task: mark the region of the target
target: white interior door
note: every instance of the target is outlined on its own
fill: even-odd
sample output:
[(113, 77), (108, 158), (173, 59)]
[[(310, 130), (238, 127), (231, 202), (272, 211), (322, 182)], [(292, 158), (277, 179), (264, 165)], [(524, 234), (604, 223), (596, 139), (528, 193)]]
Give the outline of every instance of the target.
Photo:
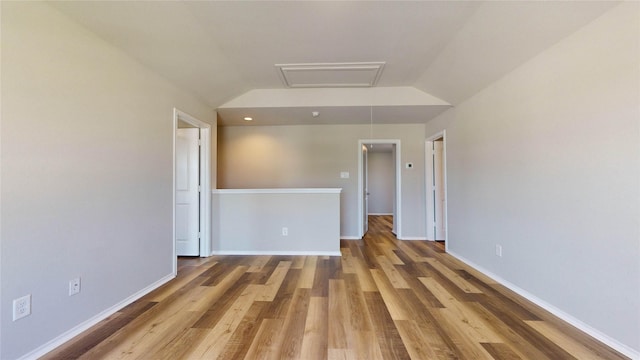
[(200, 256), (199, 249), (199, 145), (199, 128), (176, 129), (176, 207), (175, 211), (176, 215), (176, 254), (179, 256)]
[(368, 230), (368, 204), (369, 200), (368, 181), (368, 150), (366, 146), (363, 146), (362, 151), (362, 160), (363, 168), (362, 172), (363, 176), (363, 192), (362, 196), (363, 200), (363, 234), (366, 234)]
[(433, 141), (434, 157), (434, 161), (433, 165), (434, 175), (434, 194), (435, 240), (446, 240), (445, 213), (444, 209), (445, 205), (444, 178), (443, 147), (443, 141)]

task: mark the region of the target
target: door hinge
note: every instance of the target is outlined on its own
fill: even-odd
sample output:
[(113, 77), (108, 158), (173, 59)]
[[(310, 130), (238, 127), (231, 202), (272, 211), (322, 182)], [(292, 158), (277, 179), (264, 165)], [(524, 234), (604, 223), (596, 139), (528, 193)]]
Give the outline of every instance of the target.
[(202, 186), (198, 185), (198, 190), (199, 194), (201, 191), (201, 187)]
[(199, 138), (198, 140), (198, 146), (201, 146), (202, 144), (202, 142)]
[(202, 238), (201, 237), (201, 232), (198, 232), (198, 239)]

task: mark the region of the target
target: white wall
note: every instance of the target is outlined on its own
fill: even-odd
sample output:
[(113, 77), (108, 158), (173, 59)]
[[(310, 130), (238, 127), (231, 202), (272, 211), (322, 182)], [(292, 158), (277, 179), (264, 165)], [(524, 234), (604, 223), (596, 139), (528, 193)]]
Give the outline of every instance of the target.
[[(470, 99), (428, 123), (426, 129), (427, 137), (445, 128), (447, 132), (448, 209), (449, 251), (502, 278), (590, 327), (619, 348), (637, 356), (640, 349), (640, 217), (639, 202), (640, 167), (639, 104), (640, 94), (639, 3), (626, 3), (614, 9), (523, 65)], [(495, 257), (495, 244), (503, 245), (503, 258)]]
[(393, 208), (395, 188), (394, 184), (395, 172), (394, 159), (391, 151), (387, 152), (383, 152), (369, 151), (368, 156), (368, 179), (369, 201), (369, 214), (393, 214)]
[[(218, 187), (222, 189), (239, 188), (315, 188), (343, 188), (341, 206), (341, 235), (347, 237), (357, 237), (359, 233), (358, 226), (358, 160), (359, 152), (358, 139), (370, 139), (370, 125), (300, 125), (296, 126), (235, 126), (218, 128)], [(413, 162), (414, 166), (411, 170), (402, 167), (402, 189), (401, 230), (404, 237), (425, 238), (424, 163), (424, 124), (408, 124), (404, 125), (373, 125), (373, 139), (401, 139), (401, 162)], [(350, 173), (350, 179), (340, 179), (342, 170)]]
[[(1, 135), (2, 153), (1, 274), (2, 292), (1, 299), (2, 359), (14, 359), (33, 350), (172, 273), (172, 157), (173, 106), (204, 120), (216, 123), (213, 111), (137, 63), (96, 36), (73, 23), (45, 3), (2, 2), (2, 124)], [(11, 299), (32, 293), (32, 315), (15, 322), (11, 318)], [(68, 280), (82, 277), (82, 292), (76, 296), (68, 297)]]

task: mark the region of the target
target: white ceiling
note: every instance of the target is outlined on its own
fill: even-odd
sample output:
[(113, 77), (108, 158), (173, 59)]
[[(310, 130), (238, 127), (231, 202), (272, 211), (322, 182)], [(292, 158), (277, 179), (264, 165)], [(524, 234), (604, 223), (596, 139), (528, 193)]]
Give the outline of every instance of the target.
[[(219, 115), (220, 124), (233, 124), (250, 109), (254, 116), (253, 125), (307, 122), (306, 116), (311, 110), (309, 105), (289, 105), (276, 108), (246, 104), (235, 109), (225, 104), (253, 89), (274, 89), (281, 92), (284, 87), (274, 64), (354, 62), (386, 62), (377, 85), (381, 87), (414, 87), (424, 93), (425, 98), (437, 97), (443, 100), (440, 104), (399, 105), (376, 103), (380, 122), (425, 122), (445, 109), (441, 103), (456, 105), (586, 24), (617, 3), (609, 1), (514, 1), (508, 2), (446, 1), (173, 1), (156, 2), (136, 1), (69, 1), (50, 3), (58, 9), (177, 85), (199, 97), (214, 108), (223, 108)], [(331, 103), (327, 96), (327, 102), (312, 105), (322, 110), (322, 119), (332, 123), (368, 123), (370, 116), (367, 106)], [(292, 92), (306, 89), (287, 89)]]

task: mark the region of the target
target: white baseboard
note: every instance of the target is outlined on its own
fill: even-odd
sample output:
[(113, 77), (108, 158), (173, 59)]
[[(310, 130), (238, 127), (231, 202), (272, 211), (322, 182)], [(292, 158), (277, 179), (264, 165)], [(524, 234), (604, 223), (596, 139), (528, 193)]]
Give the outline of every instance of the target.
[(54, 350), (55, 349), (98, 323), (108, 317), (147, 294), (161, 286), (167, 282), (175, 278), (175, 274), (171, 274), (164, 277), (139, 291), (118, 303), (94, 316), (69, 330), (34, 350), (20, 357), (19, 360), (26, 360), (37, 359)]
[(567, 313), (521, 288), (513, 284), (497, 275), (470, 261), (464, 257), (457, 254), (455, 252), (447, 251), (448, 254), (456, 258), (471, 267), (479, 271), (521, 296), (548, 311), (562, 320), (570, 324), (617, 351), (632, 359), (640, 359), (640, 352), (616, 340)]
[(378, 216), (382, 216), (393, 215), (393, 213), (368, 213), (368, 215)]
[(427, 238), (425, 237), (401, 237), (403, 238), (399, 238), (399, 240), (407, 240), (411, 241), (416, 240), (427, 240)]
[(359, 240), (363, 239), (361, 237), (353, 236), (340, 236), (341, 240)]
[(295, 256), (341, 256), (341, 252), (339, 251), (252, 251), (237, 251), (223, 250), (221, 251), (214, 251), (211, 255), (251, 255), (249, 256), (258, 255), (272, 255)]

